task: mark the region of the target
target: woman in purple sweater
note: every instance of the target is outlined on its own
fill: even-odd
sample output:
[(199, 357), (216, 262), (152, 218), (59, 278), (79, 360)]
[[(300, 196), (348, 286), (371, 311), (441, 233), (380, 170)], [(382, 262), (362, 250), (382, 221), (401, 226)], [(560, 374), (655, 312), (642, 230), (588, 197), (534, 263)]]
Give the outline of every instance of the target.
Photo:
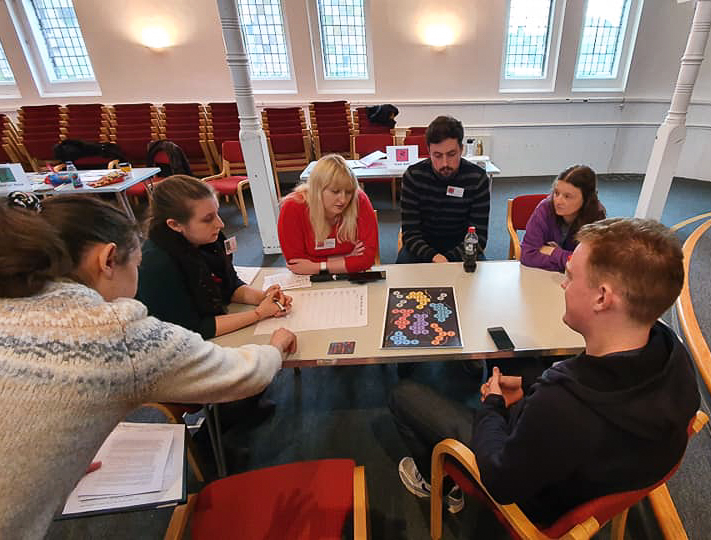
[(596, 176), (595, 172), (588, 166), (575, 165), (561, 172), (554, 182), (551, 194), (539, 203), (528, 221), (521, 248), (521, 263), (528, 266), (563, 272), (568, 259), (577, 244), (575, 237), (580, 227), (606, 217), (605, 207), (598, 201)]

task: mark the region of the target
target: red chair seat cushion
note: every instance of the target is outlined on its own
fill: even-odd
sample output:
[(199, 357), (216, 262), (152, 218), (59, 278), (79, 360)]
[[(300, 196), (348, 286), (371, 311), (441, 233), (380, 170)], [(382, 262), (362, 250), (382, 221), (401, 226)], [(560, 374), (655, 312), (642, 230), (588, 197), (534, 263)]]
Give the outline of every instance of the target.
[(353, 479), (354, 461), (346, 459), (329, 459), (286, 464), (235, 475), (211, 483), (200, 492), (192, 518), (191, 536), (193, 540), (206, 539), (274, 540), (278, 539), (301, 540), (311, 539), (330, 540), (340, 540), (345, 523), (353, 508)]
[(238, 186), (240, 182), (247, 180), (247, 176), (230, 176), (228, 177), (220, 178), (208, 181), (207, 183), (213, 187), (220, 195), (234, 195), (237, 191)]

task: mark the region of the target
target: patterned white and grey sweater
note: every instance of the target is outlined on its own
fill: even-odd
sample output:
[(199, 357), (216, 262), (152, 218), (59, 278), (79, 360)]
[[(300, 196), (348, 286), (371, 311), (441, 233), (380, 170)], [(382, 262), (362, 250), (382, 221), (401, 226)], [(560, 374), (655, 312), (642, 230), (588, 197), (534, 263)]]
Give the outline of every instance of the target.
[(0, 538), (43, 538), (56, 510), (64, 501), (111, 430), (135, 407), (147, 401), (182, 402), (217, 402), (237, 400), (260, 392), (267, 386), (281, 366), (281, 353), (270, 345), (249, 345), (238, 348), (224, 348), (203, 340), (198, 334), (148, 316), (145, 306), (135, 300), (122, 299), (107, 303), (95, 290), (73, 282), (50, 283), (42, 292), (32, 297), (16, 299), (0, 298), (0, 491)]

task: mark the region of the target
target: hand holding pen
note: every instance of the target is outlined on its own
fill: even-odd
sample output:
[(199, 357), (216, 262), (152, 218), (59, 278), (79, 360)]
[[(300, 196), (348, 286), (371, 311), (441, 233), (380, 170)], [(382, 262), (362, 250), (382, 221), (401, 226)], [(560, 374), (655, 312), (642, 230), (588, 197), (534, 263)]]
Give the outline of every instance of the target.
[(270, 301), (277, 310), (272, 313), (272, 309), (269, 310), (271, 315), (275, 317), (285, 316), (291, 310), (292, 298), (289, 296), (284, 294), (279, 285), (273, 285), (266, 290), (263, 302)]

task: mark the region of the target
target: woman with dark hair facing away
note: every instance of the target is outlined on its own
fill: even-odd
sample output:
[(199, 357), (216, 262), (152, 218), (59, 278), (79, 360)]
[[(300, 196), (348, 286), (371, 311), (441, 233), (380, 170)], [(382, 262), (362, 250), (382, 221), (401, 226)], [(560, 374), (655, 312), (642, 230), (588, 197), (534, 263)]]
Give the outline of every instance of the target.
[(377, 220), (372, 206), (367, 196), (360, 188), (354, 175), (343, 158), (335, 153), (321, 157), (313, 168), (307, 181), (297, 186), (294, 191), (283, 199), (278, 222), (278, 232), (280, 244), (289, 269), (296, 274), (316, 274), (320, 272), (339, 273), (350, 273), (364, 271), (373, 265), (378, 248), (378, 235)]
[(43, 538), (55, 513), (86, 470), (105, 438), (129, 412), (144, 402), (220, 402), (241, 399), (262, 391), (280, 368), (284, 357), (296, 349), (295, 335), (283, 328), (273, 333), (269, 344), (224, 348), (203, 340), (198, 334), (148, 316), (144, 305), (134, 300), (141, 253), (138, 229), (121, 211), (95, 197), (78, 195), (54, 196), (40, 204), (34, 196), (11, 194), (8, 200), (16, 207), (0, 206), (0, 230), (4, 231), (0, 251), (0, 406), (3, 412), (0, 418), (0, 454), (4, 457), (0, 475), (0, 538)]
[(589, 166), (574, 165), (561, 172), (553, 184), (551, 194), (539, 203), (529, 219), (521, 246), (521, 263), (527, 266), (562, 272), (568, 259), (577, 244), (576, 235), (581, 226), (606, 218), (605, 207), (598, 200), (596, 174)]
[[(148, 239), (143, 246), (143, 259), (139, 269), (138, 299), (146, 305), (150, 314), (162, 320), (174, 323), (199, 333), (206, 339), (232, 332), (265, 318), (283, 316), (290, 310), (291, 297), (284, 295), (278, 286), (273, 286), (263, 292), (244, 284), (237, 276), (232, 263), (232, 258), (225, 248), (224, 224), (218, 214), (218, 201), (211, 187), (198, 179), (184, 175), (174, 175), (155, 186), (151, 199)], [(230, 302), (255, 305), (252, 311), (228, 314), (226, 307)]]

